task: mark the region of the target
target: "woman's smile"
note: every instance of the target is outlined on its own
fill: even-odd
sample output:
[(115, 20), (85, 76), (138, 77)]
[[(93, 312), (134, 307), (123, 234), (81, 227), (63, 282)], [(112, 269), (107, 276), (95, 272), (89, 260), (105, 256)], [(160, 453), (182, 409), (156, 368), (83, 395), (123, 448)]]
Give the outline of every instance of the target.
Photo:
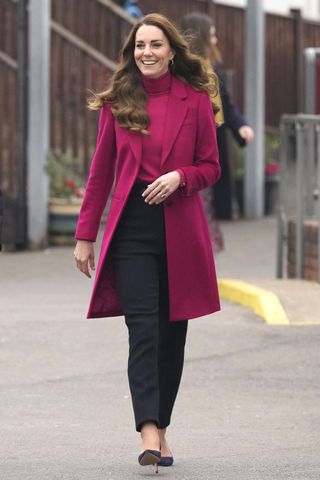
[(152, 65), (156, 65), (154, 64), (158, 63), (154, 60), (142, 60), (142, 62), (144, 65), (148, 65), (148, 66)]

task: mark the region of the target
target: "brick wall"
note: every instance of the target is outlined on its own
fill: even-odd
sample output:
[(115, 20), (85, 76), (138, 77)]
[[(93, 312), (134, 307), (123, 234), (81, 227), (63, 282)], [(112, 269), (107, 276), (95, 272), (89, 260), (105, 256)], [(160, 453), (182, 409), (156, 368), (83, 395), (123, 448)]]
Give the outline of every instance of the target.
[[(303, 228), (303, 278), (312, 281), (318, 281), (318, 271), (319, 267), (318, 254), (318, 221), (314, 219), (308, 219), (304, 221)], [(288, 245), (287, 272), (288, 278), (296, 278), (296, 261), (295, 257), (296, 251), (296, 222), (291, 220), (288, 226)]]

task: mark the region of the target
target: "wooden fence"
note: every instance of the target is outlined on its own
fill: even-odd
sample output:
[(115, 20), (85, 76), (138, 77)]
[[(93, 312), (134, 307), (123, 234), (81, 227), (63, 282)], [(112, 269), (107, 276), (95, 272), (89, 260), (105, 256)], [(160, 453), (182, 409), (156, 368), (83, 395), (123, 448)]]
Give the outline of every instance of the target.
[(5, 214), (4, 221), (4, 230), (3, 241), (7, 243), (13, 243), (18, 246), (24, 246), (26, 239), (26, 125), (27, 101), (25, 93), (27, 82), (26, 62), (27, 58), (26, 46), (23, 41), (23, 36), (27, 26), (27, 0), (1, 0), (0, 5), (0, 136), (0, 187), (3, 193)]
[(5, 0), (0, 3), (0, 17), (1, 21), (0, 38), (0, 76), (1, 80), (0, 85), (0, 123), (1, 127), (0, 132), (0, 173), (2, 181), (2, 187), (13, 194), (15, 193), (15, 169), (16, 147), (17, 115), (17, 94), (17, 71), (18, 67), (17, 60), (17, 48), (16, 25), (17, 17), (16, 6), (13, 1)]

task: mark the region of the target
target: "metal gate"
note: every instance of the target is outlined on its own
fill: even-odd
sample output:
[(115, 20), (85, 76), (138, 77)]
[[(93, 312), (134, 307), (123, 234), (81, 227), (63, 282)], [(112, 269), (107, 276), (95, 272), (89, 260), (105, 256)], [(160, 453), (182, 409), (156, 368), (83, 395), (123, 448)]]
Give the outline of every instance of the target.
[(320, 115), (313, 115), (299, 114), (297, 115), (283, 115), (281, 122), (281, 173), (278, 226), (277, 273), (278, 278), (284, 277), (287, 269), (288, 277), (303, 278), (320, 281), (320, 172)]

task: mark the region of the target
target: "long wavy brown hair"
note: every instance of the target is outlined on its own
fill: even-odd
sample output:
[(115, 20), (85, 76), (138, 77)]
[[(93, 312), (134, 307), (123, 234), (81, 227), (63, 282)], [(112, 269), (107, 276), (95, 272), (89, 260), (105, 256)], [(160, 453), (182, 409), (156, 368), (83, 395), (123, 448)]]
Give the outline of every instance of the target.
[(171, 49), (175, 52), (174, 63), (169, 67), (173, 75), (183, 81), (190, 84), (197, 90), (207, 92), (211, 99), (215, 113), (220, 109), (214, 100), (218, 89), (218, 80), (207, 62), (191, 52), (186, 41), (171, 21), (163, 15), (157, 13), (153, 13), (145, 16), (134, 25), (127, 38), (121, 51), (120, 61), (117, 68), (112, 77), (110, 87), (106, 90), (99, 93), (95, 93), (88, 103), (88, 107), (93, 110), (98, 110), (106, 103), (110, 103), (113, 114), (121, 126), (135, 132), (140, 132), (148, 135), (149, 117), (146, 109), (147, 95), (142, 83), (140, 73), (134, 59), (134, 55), (136, 34), (140, 27), (144, 25), (155, 26), (162, 30), (168, 40)]

